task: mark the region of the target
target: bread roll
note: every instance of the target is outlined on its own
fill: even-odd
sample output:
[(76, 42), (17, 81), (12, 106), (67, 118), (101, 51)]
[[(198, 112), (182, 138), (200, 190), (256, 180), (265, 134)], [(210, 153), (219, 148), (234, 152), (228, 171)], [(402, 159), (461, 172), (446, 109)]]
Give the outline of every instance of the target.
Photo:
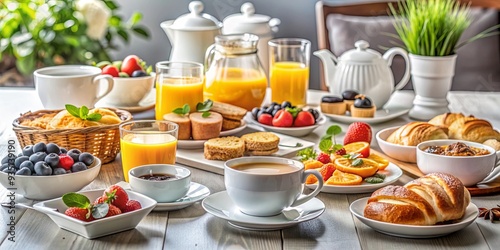
[(465, 140), (475, 142), (482, 143), (489, 139), (493, 139), (500, 140), (500, 134), (498, 131), (494, 130), (492, 126), (489, 122), (485, 120), (472, 117), (464, 117), (458, 119), (452, 123), (449, 127), (449, 134), (450, 138), (457, 139)]
[(191, 135), (194, 140), (205, 140), (213, 138), (219, 137), (222, 126), (222, 122), (223, 120), (222, 116), (218, 113), (214, 112), (210, 112), (210, 115), (207, 117), (203, 117), (203, 113), (199, 112), (195, 112), (188, 115), (191, 122)]
[(168, 113), (163, 116), (163, 119), (177, 124), (178, 126), (178, 139), (181, 140), (189, 140), (191, 136), (191, 122), (188, 116), (186, 115), (181, 115), (174, 113)]
[(448, 139), (448, 134), (444, 131), (447, 129), (424, 122), (411, 122), (403, 126), (402, 126), (395, 131), (387, 138), (387, 142), (407, 146), (415, 146), (421, 142), (430, 140), (443, 139)]
[(375, 191), (369, 199), (364, 211), (364, 217), (380, 221), (399, 224), (422, 225), (433, 225), (437, 223), (442, 222), (459, 219), (464, 216), (466, 209), (470, 202), (470, 194), (459, 179), (452, 175), (441, 173), (431, 173), (408, 183), (404, 186), (387, 186)]
[(429, 123), (434, 125), (443, 127), (447, 128), (455, 121), (460, 118), (466, 117), (461, 113), (452, 113), (448, 112), (450, 113), (446, 113), (436, 116), (430, 120), (429, 119)]

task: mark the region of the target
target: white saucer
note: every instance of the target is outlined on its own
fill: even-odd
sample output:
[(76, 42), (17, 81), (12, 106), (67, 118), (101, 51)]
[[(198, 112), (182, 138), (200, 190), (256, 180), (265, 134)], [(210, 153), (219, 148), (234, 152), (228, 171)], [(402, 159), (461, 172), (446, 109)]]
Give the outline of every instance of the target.
[(157, 204), (153, 211), (169, 211), (178, 210), (189, 206), (205, 198), (210, 194), (210, 190), (205, 186), (201, 184), (195, 182), (191, 182), (191, 185), (187, 194), (183, 197), (176, 201), (167, 203), (157, 203)]
[[(180, 149), (195, 149), (204, 148), (204, 143), (208, 140), (178, 140), (177, 143), (177, 147)], [(244, 120), (241, 120), (241, 124), (239, 127), (229, 130), (220, 132), (220, 137), (225, 136), (233, 135), (241, 131), (246, 128), (247, 124)]]
[(466, 210), (464, 217), (456, 222), (450, 224), (436, 225), (424, 226), (408, 225), (388, 223), (366, 218), (364, 216), (364, 208), (367, 204), (368, 196), (354, 201), (350, 206), (350, 212), (362, 222), (373, 229), (382, 233), (394, 236), (409, 238), (431, 238), (443, 236), (460, 230), (466, 227), (476, 219), (478, 215), (478, 207), (472, 203), (470, 203)]
[(343, 123), (350, 123), (358, 121), (363, 122), (370, 124), (376, 124), (388, 121), (396, 118), (405, 114), (409, 112), (409, 109), (405, 108), (391, 108), (387, 109), (383, 109), (377, 110), (372, 118), (356, 117), (352, 117), (349, 115), (339, 115), (322, 113), (331, 119), (331, 120)]
[(297, 225), (299, 223), (315, 219), (323, 213), (325, 209), (325, 205), (321, 200), (314, 198), (298, 207), (303, 209), (305, 211), (306, 215), (297, 220), (291, 221), (289, 220), (282, 214), (274, 216), (264, 217), (251, 216), (243, 213), (236, 207), (227, 193), (227, 191), (223, 191), (211, 195), (204, 199), (202, 203), (203, 208), (209, 213), (217, 217), (228, 221), (229, 224), (237, 228), (250, 230), (261, 231), (277, 230)]
[(123, 106), (106, 103), (104, 100), (99, 101), (95, 106), (98, 107), (110, 107), (124, 110), (128, 111), (132, 113), (139, 112), (151, 109), (155, 107), (156, 99), (156, 93), (155, 89), (152, 89), (137, 105), (131, 106)]
[[(341, 194), (354, 193), (367, 193), (372, 192), (382, 187), (386, 186), (395, 182), (402, 176), (403, 172), (398, 166), (390, 162), (386, 169), (378, 171), (378, 173), (387, 175), (383, 183), (371, 184), (363, 181), (361, 185), (324, 185), (321, 192), (330, 193), (337, 193)], [(313, 189), (315, 189), (317, 185), (315, 184), (308, 184), (307, 187)]]

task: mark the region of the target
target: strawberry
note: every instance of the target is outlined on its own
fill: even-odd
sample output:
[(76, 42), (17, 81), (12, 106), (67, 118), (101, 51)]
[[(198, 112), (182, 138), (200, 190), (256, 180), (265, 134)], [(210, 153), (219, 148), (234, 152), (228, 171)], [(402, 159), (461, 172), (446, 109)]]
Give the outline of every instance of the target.
[(121, 210), (125, 209), (128, 201), (129, 200), (128, 195), (125, 190), (121, 187), (117, 185), (113, 185), (105, 189), (103, 196), (106, 196), (110, 203), (111, 204), (117, 207)]
[(328, 180), (332, 175), (336, 168), (333, 163), (329, 163), (324, 165), (318, 170), (322, 176), (324, 181)]
[(346, 150), (344, 149), (346, 148), (342, 148), (337, 150), (336, 149), (335, 154), (338, 155), (342, 156), (347, 154)]
[(117, 207), (111, 204), (109, 204), (109, 208), (108, 212), (105, 217), (109, 217), (117, 215), (122, 213), (122, 211)]
[(60, 167), (66, 170), (70, 170), (74, 163), (74, 161), (72, 157), (66, 154), (60, 154), (59, 157), (59, 162), (58, 167)]
[(94, 220), (94, 219), (91, 214), (89, 209), (77, 207), (69, 207), (65, 212), (66, 215), (80, 220), (88, 222)]
[(345, 145), (355, 142), (366, 142), (371, 143), (372, 135), (372, 131), (371, 127), (367, 124), (363, 122), (355, 122), (351, 124), (350, 124), (345, 135), (343, 143)]
[(105, 74), (110, 75), (114, 77), (119, 77), (119, 70), (114, 66), (112, 65), (109, 65), (105, 66), (102, 70), (102, 74)]
[(273, 118), (272, 115), (264, 113), (265, 114), (261, 114), (258, 118), (258, 121), (259, 123), (267, 125), (272, 126), (272, 122)]
[(108, 203), (108, 198), (105, 196), (101, 196), (99, 197), (95, 200), (93, 204), (95, 205), (101, 203)]
[(291, 127), (293, 123), (293, 115), (289, 112), (285, 110), (282, 109), (282, 110), (277, 111), (273, 119), (272, 120), (272, 125), (276, 127)]
[(315, 119), (312, 113), (311, 113), (307, 111), (300, 111), (297, 115), (293, 123), (293, 126), (298, 127), (310, 126), (315, 124)]
[(141, 65), (141, 61), (139, 57), (135, 55), (128, 55), (123, 61), (121, 67), (121, 72), (125, 72), (126, 73), (130, 76), (132, 75), (134, 71), (139, 70), (144, 70)]
[(331, 163), (331, 159), (329, 155), (325, 153), (322, 152), (318, 155), (317, 160), (323, 163), (324, 164)]
[(126, 208), (123, 210), (122, 211), (123, 213), (128, 212), (129, 212), (140, 209), (142, 208), (141, 203), (135, 200), (129, 200), (126, 205)]

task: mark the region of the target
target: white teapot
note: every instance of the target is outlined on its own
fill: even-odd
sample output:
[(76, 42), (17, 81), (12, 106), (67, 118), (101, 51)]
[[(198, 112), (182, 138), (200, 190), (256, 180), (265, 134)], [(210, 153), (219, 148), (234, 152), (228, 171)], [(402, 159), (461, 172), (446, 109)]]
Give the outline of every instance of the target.
[[(394, 91), (403, 88), (410, 78), (410, 65), (407, 52), (400, 48), (390, 48), (383, 56), (378, 52), (368, 48), (370, 43), (360, 40), (355, 43), (356, 48), (345, 52), (341, 57), (337, 58), (328, 50), (325, 49), (313, 52), (315, 56), (319, 57), (323, 64), (324, 68), (324, 78), (331, 94), (340, 96), (344, 90), (354, 90), (365, 95), (371, 99), (378, 109), (381, 109), (387, 102)], [(404, 76), (398, 84), (394, 87), (394, 78), (390, 68), (394, 56), (399, 54), (404, 58), (406, 65)]]
[(219, 35), (221, 33), (222, 23), (212, 16), (202, 12), (204, 7), (202, 1), (192, 1), (189, 5), (190, 13), (185, 14), (174, 20), (163, 21), (160, 25), (166, 34), (172, 46), (172, 49), (170, 55), (170, 61), (191, 61), (200, 63), (204, 63), (205, 52), (210, 45), (214, 43), (215, 36)]

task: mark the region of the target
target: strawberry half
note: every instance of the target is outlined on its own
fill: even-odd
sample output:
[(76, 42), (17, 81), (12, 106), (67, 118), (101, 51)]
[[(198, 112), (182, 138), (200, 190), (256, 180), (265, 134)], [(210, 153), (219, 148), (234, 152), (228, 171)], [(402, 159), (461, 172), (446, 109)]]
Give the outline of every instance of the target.
[(370, 145), (372, 138), (372, 130), (370, 126), (366, 123), (362, 122), (355, 122), (351, 124), (350, 124), (346, 132), (343, 143), (345, 145), (355, 142), (368, 142)]

